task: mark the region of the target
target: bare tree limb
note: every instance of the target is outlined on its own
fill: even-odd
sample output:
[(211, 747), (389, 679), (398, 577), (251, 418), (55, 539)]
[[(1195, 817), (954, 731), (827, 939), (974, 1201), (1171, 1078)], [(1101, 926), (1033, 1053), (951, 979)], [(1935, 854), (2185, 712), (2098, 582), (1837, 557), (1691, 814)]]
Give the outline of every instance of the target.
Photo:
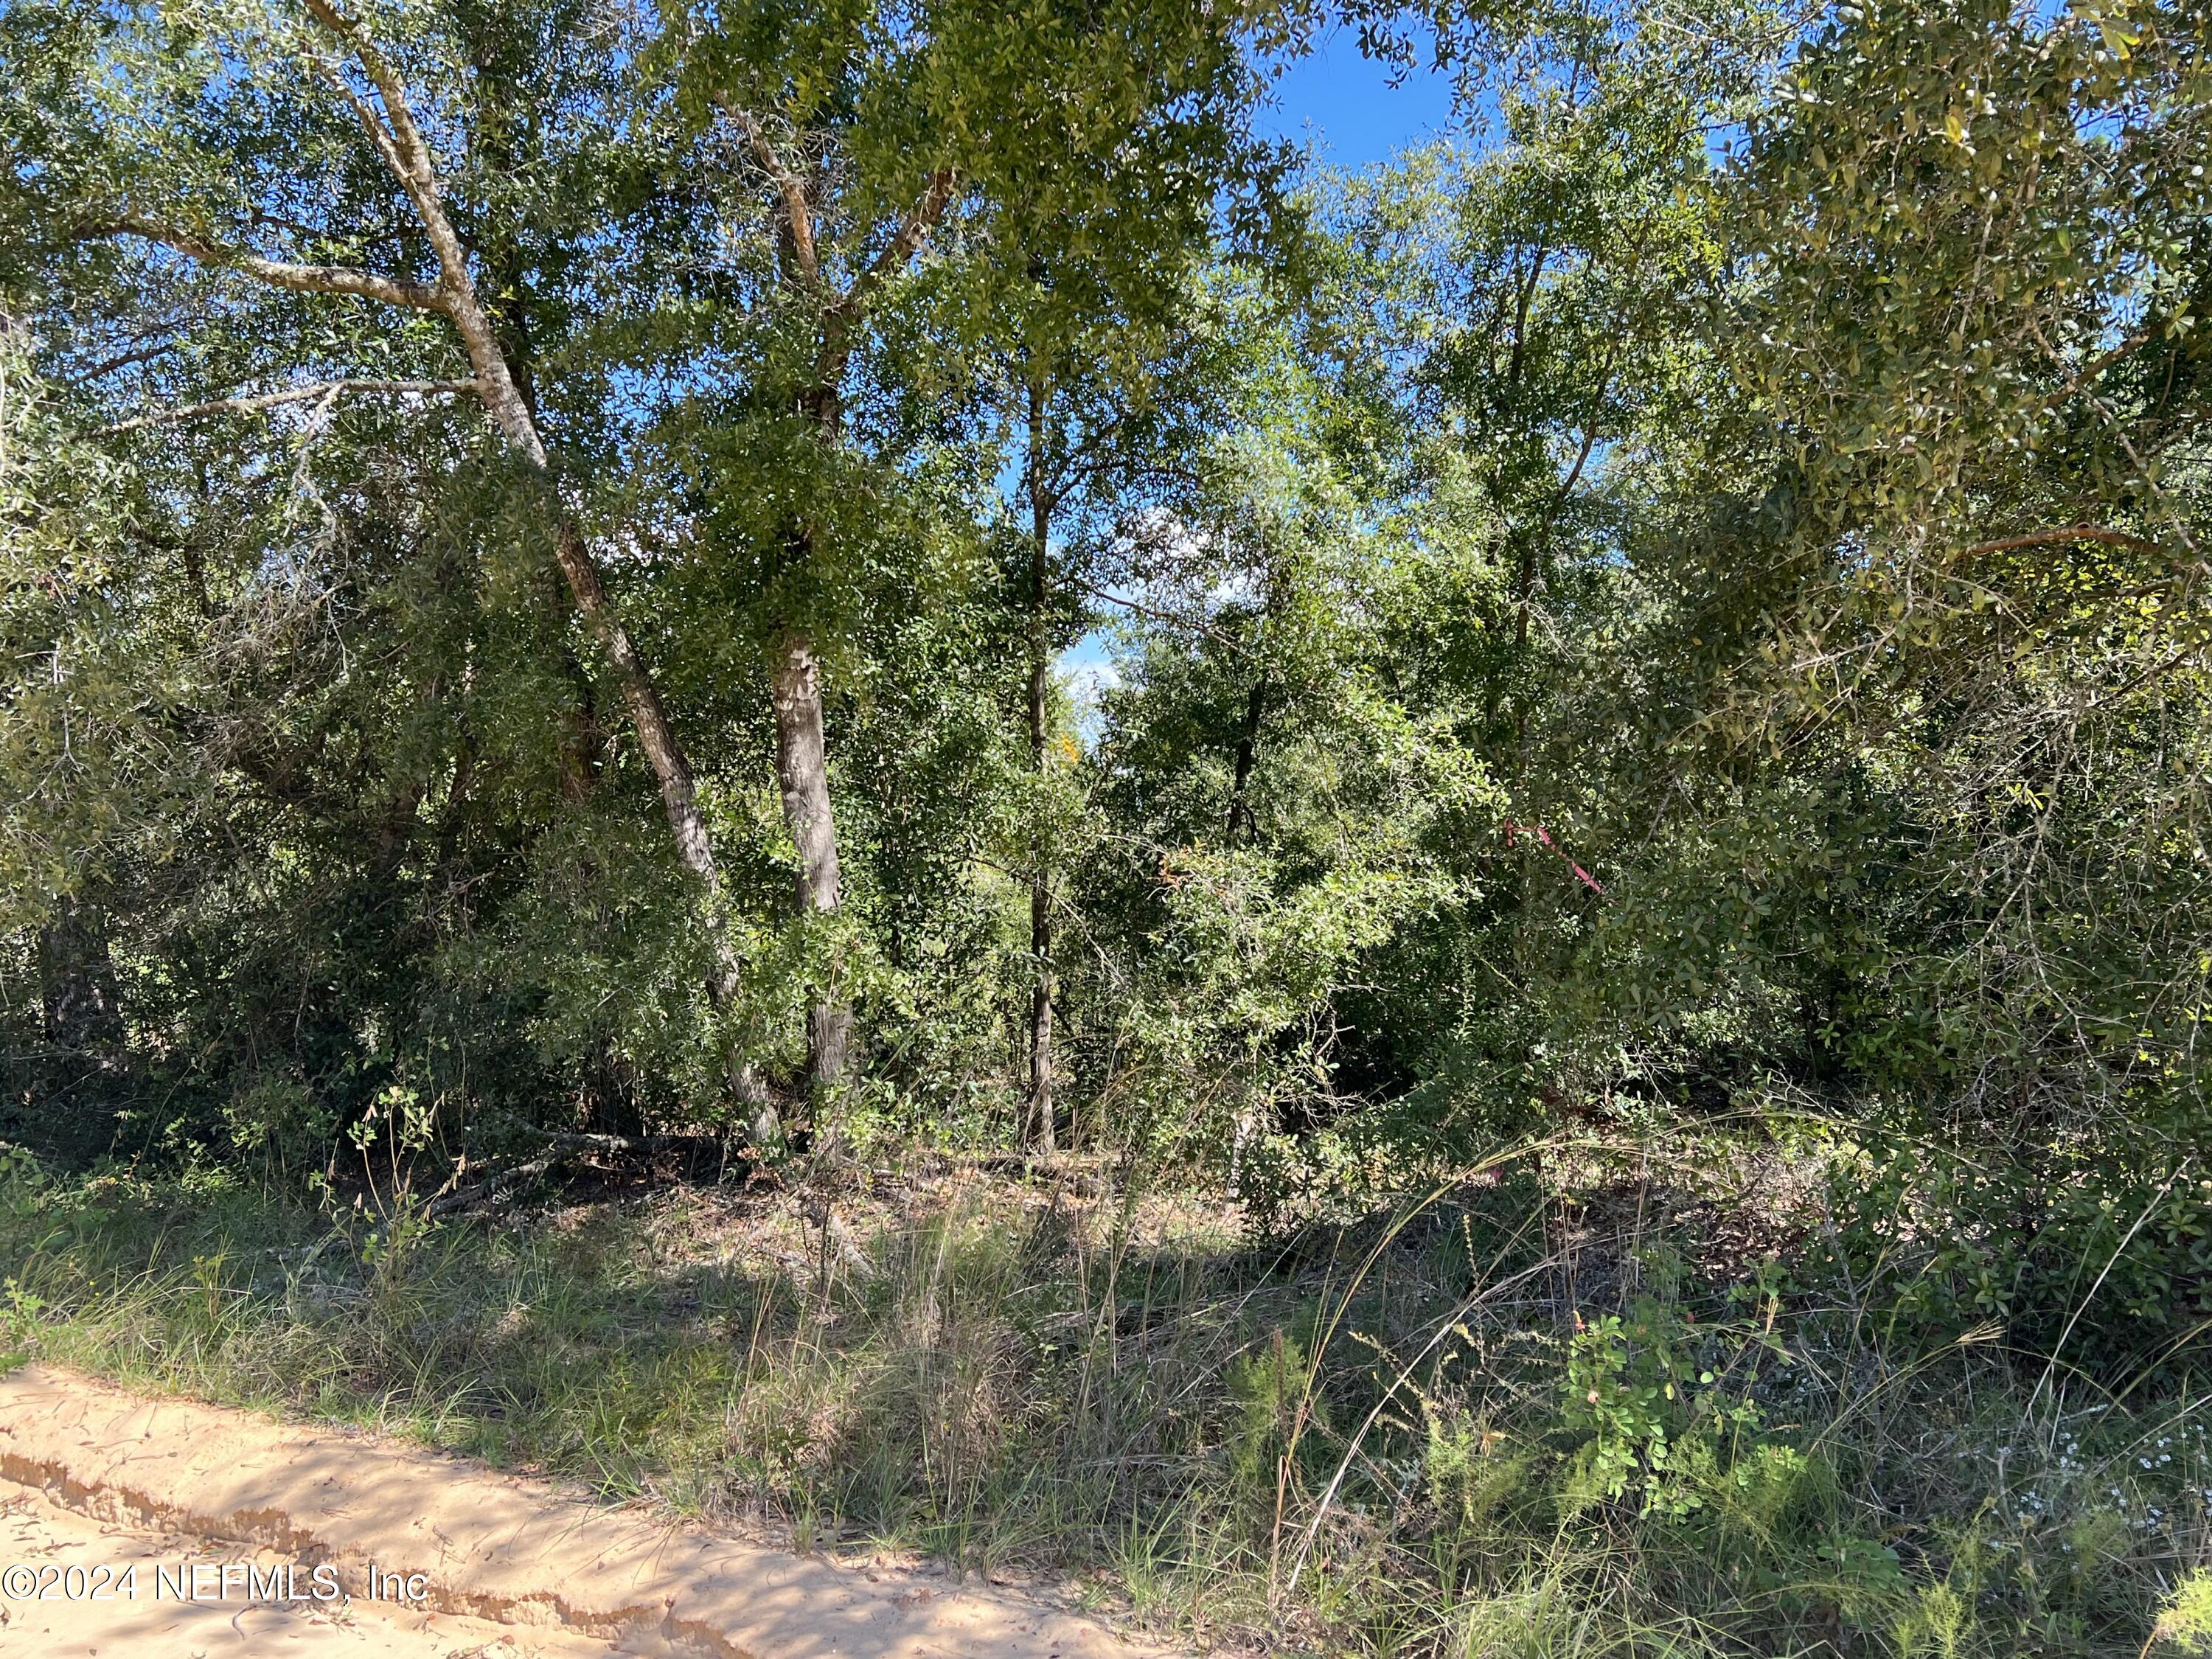
[(82, 224), (75, 234), (82, 240), (129, 235), (164, 245), (201, 264), (235, 270), (271, 285), (304, 292), (364, 297), (408, 308), (441, 313), (448, 309), (439, 286), (381, 276), (344, 266), (278, 261), (217, 246), (180, 228), (133, 216)]
[[(375, 87), (384, 105), (388, 132), (379, 137), (379, 126), (371, 119), (370, 131), (387, 163), (426, 221), (444, 221), (436, 173), (398, 76), (358, 22), (344, 15), (329, 0), (303, 0), (307, 10), (323, 27), (344, 42)], [(348, 92), (358, 112), (365, 107)]]
[(904, 217), (889, 241), (835, 308), (848, 322), (863, 319), (881, 285), (901, 269), (928, 238), (951, 204), (957, 184), (957, 171), (946, 167), (933, 173), (918, 203)]
[(755, 155), (776, 187), (783, 206), (795, 258), (805, 286), (817, 289), (821, 282), (818, 258), (811, 216), (802, 180), (778, 157), (757, 115), (725, 98), (720, 100), (725, 111), (745, 134)]
[(418, 380), (343, 379), (311, 384), (279, 392), (210, 400), (137, 417), (97, 428), (92, 436), (113, 435), (221, 413), (252, 411), (349, 393), (437, 396), (471, 396), (480, 393), (480, 383), (472, 379), (453, 380)]
[(1248, 653), (1246, 646), (1204, 619), (1195, 618), (1154, 607), (1072, 577), (1066, 579), (1068, 584), (1091, 599), (1128, 611), (1168, 625), (1192, 630), (1240, 653)]
[(2113, 530), (2081, 525), (2053, 528), (1978, 544), (1963, 550), (1960, 557), (1967, 558), (2036, 546), (2084, 542), (2119, 546), (2143, 552), (2163, 553), (2169, 550), (2154, 540)]

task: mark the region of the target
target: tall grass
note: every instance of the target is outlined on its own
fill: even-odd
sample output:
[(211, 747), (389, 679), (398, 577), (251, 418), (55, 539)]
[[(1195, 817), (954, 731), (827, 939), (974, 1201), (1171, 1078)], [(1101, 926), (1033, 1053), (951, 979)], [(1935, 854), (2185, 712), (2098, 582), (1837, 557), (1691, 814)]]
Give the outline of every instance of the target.
[(2140, 1655), (2168, 1597), (2212, 1555), (2212, 1455), (2187, 1366), (2118, 1380), (2033, 1364), (1978, 1328), (1905, 1349), (1876, 1308), (1792, 1283), (1789, 1243), (1820, 1223), (1805, 1189), (1688, 1144), (1563, 1158), (1377, 1212), (1257, 1232), (1223, 1206), (1133, 1194), (1087, 1200), (1066, 1183), (954, 1178), (843, 1198), (828, 1230), (793, 1198), (685, 1189), (490, 1228), (313, 1209), (204, 1173), (192, 1188), (122, 1176), (50, 1182), (20, 1162), (0, 1194), (1, 1345), (144, 1386), (368, 1425), (820, 1548), (917, 1552), (1231, 1650), (1383, 1656)]

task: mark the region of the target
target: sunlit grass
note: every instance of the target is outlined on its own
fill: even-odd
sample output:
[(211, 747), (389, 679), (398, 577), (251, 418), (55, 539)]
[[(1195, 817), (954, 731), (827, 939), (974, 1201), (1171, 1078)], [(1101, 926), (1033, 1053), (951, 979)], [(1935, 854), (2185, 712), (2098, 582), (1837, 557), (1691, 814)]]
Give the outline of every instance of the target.
[(1865, 1310), (1812, 1312), (1707, 1269), (1688, 1226), (1523, 1224), (1559, 1196), (1527, 1178), (1242, 1245), (1221, 1212), (1079, 1200), (1041, 1184), (957, 1182), (844, 1206), (861, 1259), (842, 1260), (790, 1199), (686, 1191), (492, 1229), (316, 1210), (235, 1186), (192, 1192), (118, 1177), (55, 1186), (19, 1175), (0, 1209), (9, 1348), (145, 1387), (374, 1428), (817, 1547), (925, 1553), (1187, 1638), (1286, 1653), (1449, 1656), (2136, 1654), (2167, 1595), (2211, 1547), (2212, 1462), (2185, 1371), (2116, 1396), (2074, 1375), (2034, 1400), (2039, 1374), (1984, 1340), (1907, 1353), (1867, 1345)]

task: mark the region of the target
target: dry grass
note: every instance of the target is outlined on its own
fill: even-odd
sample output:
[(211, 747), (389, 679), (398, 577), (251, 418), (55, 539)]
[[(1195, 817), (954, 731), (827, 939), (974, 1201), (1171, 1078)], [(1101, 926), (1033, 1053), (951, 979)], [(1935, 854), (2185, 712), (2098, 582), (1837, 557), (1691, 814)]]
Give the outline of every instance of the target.
[(2039, 1376), (1991, 1341), (1885, 1346), (1871, 1310), (1787, 1285), (1788, 1255), (1820, 1223), (1817, 1183), (1770, 1148), (1687, 1143), (1580, 1150), (1395, 1206), (1256, 1230), (1230, 1205), (1120, 1189), (1092, 1170), (848, 1179), (836, 1195), (684, 1187), (470, 1228), (351, 1212), (332, 1218), (204, 1176), (196, 1191), (120, 1178), (53, 1186), (18, 1176), (0, 1208), (0, 1257), (14, 1299), (7, 1341), (141, 1385), (368, 1424), (818, 1548), (930, 1554), (1231, 1650), (1376, 1656), (2137, 1654), (2166, 1593), (2211, 1551), (2212, 1455), (2182, 1372), (2122, 1392), (2069, 1376), (2034, 1398)]

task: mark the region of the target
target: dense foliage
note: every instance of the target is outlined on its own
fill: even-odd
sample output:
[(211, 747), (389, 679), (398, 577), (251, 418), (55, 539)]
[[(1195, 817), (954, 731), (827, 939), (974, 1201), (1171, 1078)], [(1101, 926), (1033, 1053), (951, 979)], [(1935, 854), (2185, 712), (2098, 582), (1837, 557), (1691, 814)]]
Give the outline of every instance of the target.
[[(516, 1130), (706, 1133), (805, 1146), (1071, 1145), (1199, 1172), (1264, 1212), (1414, 1183), (1521, 1138), (1729, 1111), (1826, 1124), (1839, 1223), (1798, 1270), (1898, 1277), (1900, 1312), (2098, 1355), (2173, 1353), (2212, 1312), (2201, 1028), (2212, 975), (2206, 587), (2212, 230), (2206, 15), (2191, 0), (1774, 6), (1701, 0), (1351, 11), (1371, 50), (1458, 71), (1465, 136), (1357, 179), (1309, 170), (1259, 124), (1272, 72), (1340, 19), (1292, 4), (632, 4), (10, 3), (0, 8), (0, 1133), (65, 1161), (256, 1165), (282, 1181), (351, 1179), (364, 1152), (426, 1188)], [(1112, 645), (1104, 678), (1054, 667), (1079, 639)]]

